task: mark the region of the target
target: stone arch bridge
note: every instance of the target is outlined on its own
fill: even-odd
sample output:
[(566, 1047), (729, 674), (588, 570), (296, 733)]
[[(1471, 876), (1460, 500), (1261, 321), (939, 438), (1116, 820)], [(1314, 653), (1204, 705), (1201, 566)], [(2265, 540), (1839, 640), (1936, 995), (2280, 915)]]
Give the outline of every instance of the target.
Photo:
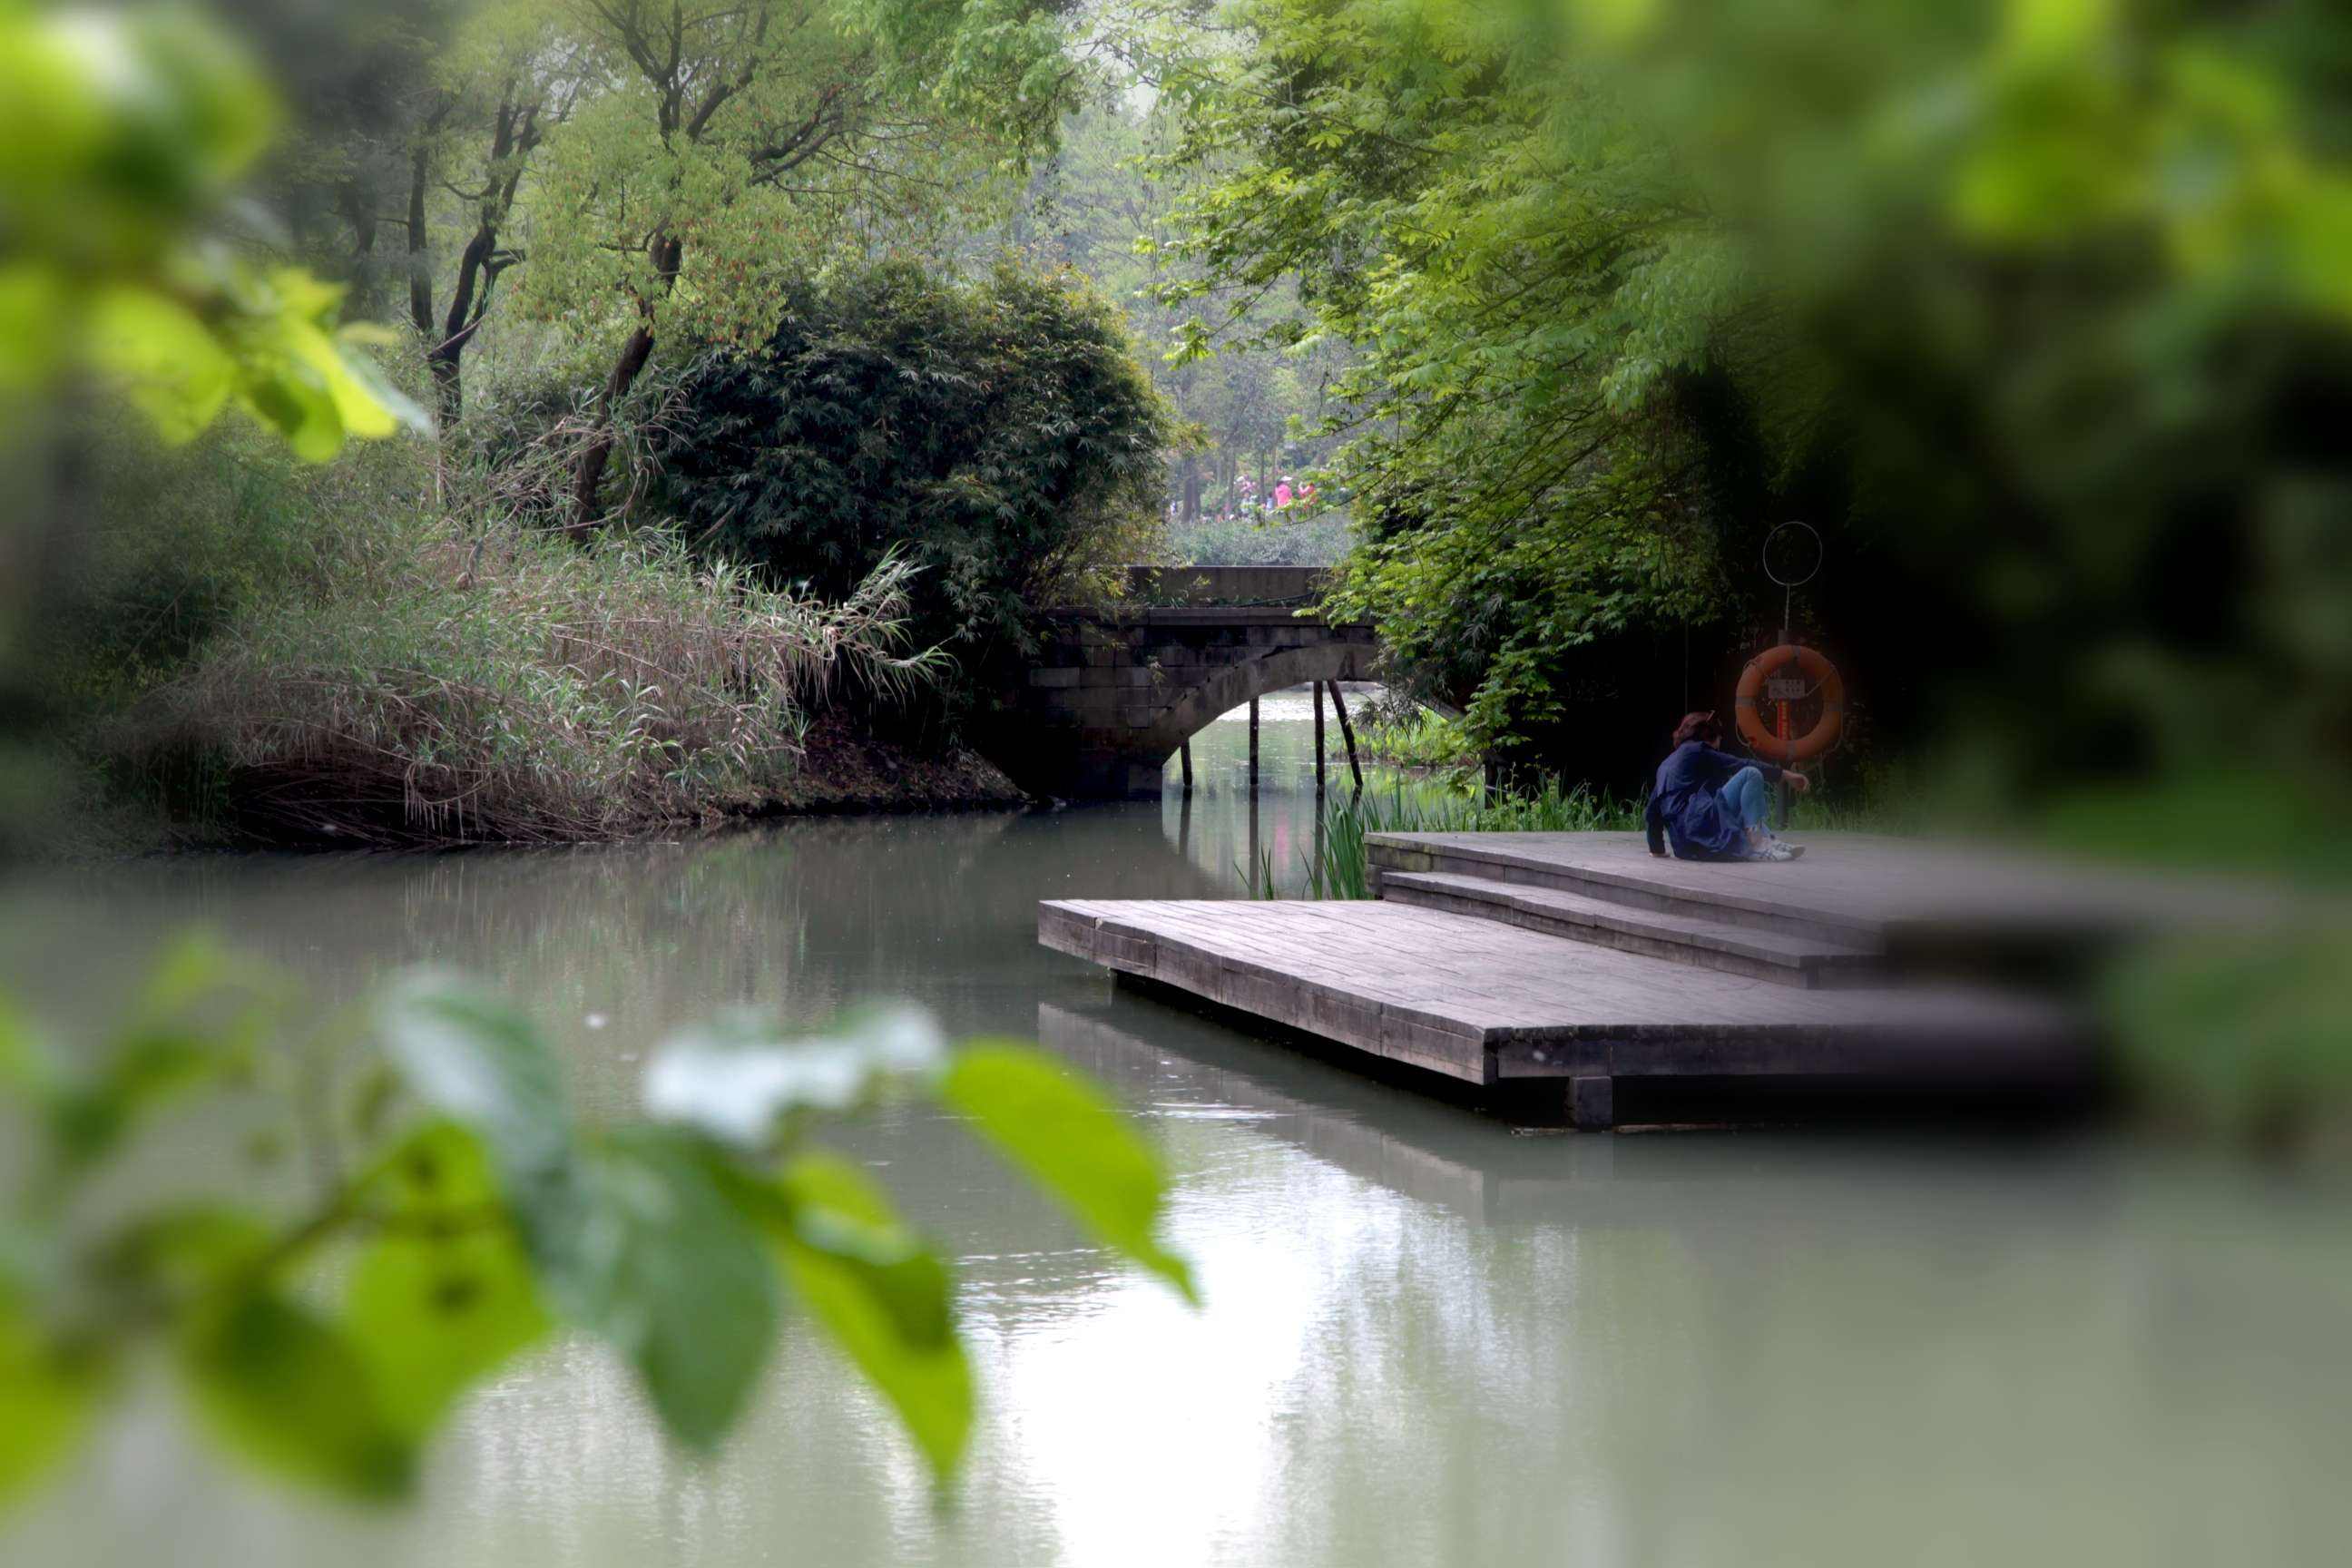
[(1115, 608), (1048, 610), (1049, 640), (1017, 693), (992, 755), (1020, 784), (1034, 793), (1076, 799), (1158, 798), (1165, 763), (1186, 740), (1223, 712), (1266, 693), (1308, 681), (1370, 679), (1378, 646), (1370, 625), (1334, 625), (1299, 612), (1321, 595), (1324, 569), (1289, 566), (1131, 567), (1129, 597)]

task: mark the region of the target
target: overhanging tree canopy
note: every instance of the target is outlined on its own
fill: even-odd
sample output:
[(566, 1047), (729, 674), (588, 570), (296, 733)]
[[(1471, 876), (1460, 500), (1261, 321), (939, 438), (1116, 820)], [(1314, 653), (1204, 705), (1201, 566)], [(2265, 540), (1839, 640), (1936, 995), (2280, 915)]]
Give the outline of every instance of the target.
[[(2340, 6), (2135, 10), (2042, 0), (2005, 5), (1561, 4), (1522, 10), (1349, 0), (1238, 0), (1212, 47), (1161, 38), (1156, 73), (1188, 110), (1187, 162), (1213, 176), (1185, 226), (1206, 287), (1265, 285), (1291, 271), (1323, 325), (1363, 352), (1343, 469), (1376, 529), (1341, 590), (1424, 675), (1468, 704), (1478, 740), (1507, 743), (1557, 714), (1570, 650), (1615, 626), (1681, 620), (1734, 602), (1714, 558), (1726, 531), (1803, 514), (1830, 526), (1848, 564), (1871, 573), (1877, 641), (1926, 676), (1941, 635), (1985, 697), (2036, 692), (1978, 733), (2026, 752), (2092, 742), (2108, 757), (2243, 751), (2224, 715), (2268, 714), (2280, 756), (2310, 750), (2352, 704), (2340, 660), (2303, 633), (2346, 602), (2342, 574), (2325, 569), (2312, 520), (2347, 492), (2339, 447), (2322, 435), (2343, 405), (2352, 301), (2352, 180), (2345, 109), (2328, 74), (2348, 47)], [(2243, 652), (2257, 643), (2273, 669), (2266, 696)], [(2168, 681), (2228, 698), (2169, 701)]]

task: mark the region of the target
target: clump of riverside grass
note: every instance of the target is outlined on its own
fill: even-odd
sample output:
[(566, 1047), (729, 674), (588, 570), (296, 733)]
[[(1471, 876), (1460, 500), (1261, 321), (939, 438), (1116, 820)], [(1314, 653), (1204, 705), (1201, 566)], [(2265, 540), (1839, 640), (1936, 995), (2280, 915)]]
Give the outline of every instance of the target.
[(222, 635), (189, 673), (152, 695), (142, 720), (199, 742), (215, 773), (212, 815), (228, 832), (359, 842), (547, 841), (599, 837), (757, 807), (775, 798), (792, 780), (810, 709), (845, 683), (891, 696), (931, 678), (940, 658), (904, 649), (908, 566), (886, 561), (845, 604), (827, 606), (759, 587), (731, 567), (696, 568), (668, 534), (640, 534), (584, 548), (519, 528), (488, 539), (437, 521), (406, 534), (394, 559), (369, 563), (326, 602), (282, 601)]
[[(1439, 784), (1412, 784), (1395, 778), (1388, 787), (1333, 798), (1324, 808), (1321, 833), (1300, 851), (1306, 897), (1318, 900), (1371, 898), (1366, 835), (1378, 832), (1591, 831), (1638, 829), (1643, 824), (1639, 803), (1621, 803), (1583, 784), (1565, 787), (1556, 779), (1548, 779), (1539, 790), (1521, 794), (1478, 784), (1465, 792)], [(1251, 898), (1279, 898), (1271, 855), (1240, 868)]]
[[(148, 528), (229, 542), (236, 571), (204, 565), (201, 587), (222, 600), (200, 635), (171, 649), (84, 741), (124, 793), (159, 799), (184, 837), (218, 841), (399, 846), (461, 842), (547, 842), (606, 837), (753, 810), (788, 797), (814, 710), (845, 696), (899, 700), (942, 675), (944, 656), (908, 647), (909, 563), (889, 557), (837, 605), (763, 586), (735, 567), (696, 562), (670, 531), (639, 529), (575, 542), (547, 531), (510, 500), (514, 466), (480, 473), (440, 468), (421, 444), (357, 489), (275, 471), (276, 458), (242, 446), (138, 459), (135, 495)], [(133, 562), (100, 563), (109, 593), (180, 598), (179, 562), (145, 547)], [(258, 567), (243, 561), (257, 538), (272, 542)]]

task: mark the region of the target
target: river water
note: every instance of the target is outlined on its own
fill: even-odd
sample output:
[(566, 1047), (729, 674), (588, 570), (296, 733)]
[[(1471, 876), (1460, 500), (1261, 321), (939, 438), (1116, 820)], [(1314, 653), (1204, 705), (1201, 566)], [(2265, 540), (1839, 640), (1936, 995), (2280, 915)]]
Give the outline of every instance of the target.
[[(1034, 902), (1047, 896), (1233, 897), (1253, 842), (1241, 722), (1200, 737), (1196, 799), (1045, 814), (798, 821), (696, 842), (415, 857), (207, 857), (81, 871), (10, 889), (1, 938), (18, 984), (68, 1012), (109, 996), (162, 934), (198, 920), (302, 973), (330, 1003), (411, 962), (464, 965), (529, 1003), (559, 1039), (590, 1113), (628, 1110), (646, 1050), (671, 1026), (748, 1001), (813, 1025), (856, 998), (913, 997), (961, 1032), (1032, 1035), (1104, 1078), (1162, 1146), (1178, 1183), (1170, 1233), (1195, 1262), (1206, 1304), (1195, 1312), (1089, 1247), (937, 1113), (900, 1109), (838, 1138), (954, 1256), (984, 1410), (962, 1483), (941, 1500), (884, 1411), (805, 1331), (791, 1327), (751, 1416), (713, 1461), (666, 1451), (625, 1375), (593, 1345), (557, 1342), (478, 1394), (434, 1448), (421, 1501), (387, 1518), (357, 1517), (232, 1481), (150, 1400), (0, 1536), (8, 1563), (711, 1564), (1194, 1565), (2215, 1563), (2336, 1563), (2352, 1538), (2352, 1231), (2338, 1193), (2163, 1145), (2087, 1134), (1986, 1147), (1910, 1137), (1532, 1135), (1139, 995), (1034, 942)], [(1288, 878), (1314, 831), (1306, 706), (1296, 697), (1267, 703), (1256, 846)]]

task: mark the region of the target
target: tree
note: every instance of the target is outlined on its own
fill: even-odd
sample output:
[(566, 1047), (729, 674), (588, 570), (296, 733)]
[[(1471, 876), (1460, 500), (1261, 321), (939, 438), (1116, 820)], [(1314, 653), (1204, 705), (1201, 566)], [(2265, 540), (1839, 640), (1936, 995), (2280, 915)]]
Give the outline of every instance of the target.
[[(549, 131), (562, 121), (585, 88), (583, 48), (558, 30), (542, 0), (485, 8), (470, 17), (437, 66), (421, 102), (408, 153), (405, 216), (409, 318), (425, 351), (444, 420), (454, 420), (463, 409), (463, 355), (483, 328), (501, 276), (525, 259), (522, 252), (504, 243), (531, 159)], [(457, 244), (445, 307), (436, 310), (433, 212), (443, 194), (457, 203)]]
[(2338, 755), (2352, 679), (2306, 633), (2352, 598), (2314, 520), (2352, 490), (2327, 428), (2346, 404), (2352, 187), (2341, 95), (2326, 73), (2347, 45), (2339, 10), (2320, 4), (2129, 11), (2051, 0), (2003, 7), (1579, 5), (1498, 16), (1440, 2), (1398, 7), (1328, 0), (1244, 0), (1222, 14), (1246, 42), (1168, 57), (1154, 68), (1186, 113), (1180, 163), (1211, 175), (1181, 220), (1202, 285), (1265, 286), (1292, 274), (1319, 323), (1362, 350), (1341, 465), (1370, 530), (1340, 595), (1469, 716), (1482, 744), (1523, 742), (1562, 718), (1580, 649), (1624, 629), (1776, 619), (1749, 547), (1765, 525), (1795, 515), (1827, 526), (1839, 577), (1814, 595), (1868, 668), (1871, 700), (1920, 732), (1972, 707), (1967, 743), (1980, 765), (2033, 771), (2243, 755), (2251, 714), (2273, 759)]
[(1215, 354), (1179, 353), (1192, 301), (1171, 297), (1174, 279), (1199, 277), (1169, 244), (1179, 203), (1202, 180), (1176, 178), (1163, 163), (1181, 126), (1161, 105), (1139, 111), (1120, 93), (1109, 91), (1065, 121), (1055, 155), (1039, 169), (1001, 238), (1045, 266), (1068, 266), (1085, 273), (1126, 311), (1137, 338), (1149, 348), (1147, 365), (1189, 429), (1172, 457), (1171, 485), (1178, 520), (1189, 523), (1234, 503), (1235, 479), (1248, 474), (1261, 496), (1272, 489), (1268, 468), (1279, 461), (1297, 469), (1313, 467), (1328, 458), (1332, 443), (1319, 433), (1325, 392), (1348, 363), (1348, 344), (1331, 335), (1311, 336), (1295, 289), (1288, 280), (1226, 300), (1233, 308)]
[(352, 314), (362, 321), (397, 319), (393, 300), (402, 279), (403, 252), (384, 240), (398, 225), (408, 145), (437, 59), (445, 56), (455, 15), (468, 0), (384, 0), (360, 12), (299, 0), (243, 0), (227, 21), (277, 88), (286, 105), (284, 130), (258, 171), (255, 193), (284, 231), (276, 242), (292, 257), (347, 286)]
[(1702, 345), (1726, 281), (1714, 231), (1673, 188), (1671, 159), (1638, 137), (1593, 79), (1516, 28), (1438, 11), (1321, 0), (1263, 0), (1234, 10), (1252, 46), (1235, 53), (1159, 60), (1155, 68), (1181, 109), (1184, 135), (1162, 166), (1191, 187), (1174, 217), (1168, 300), (1211, 304), (1184, 331), (1201, 353), (1233, 324), (1234, 308), (1293, 281), (1318, 331), (1355, 345), (1359, 356), (1332, 381), (1330, 429), (1346, 440), (1335, 461), (1362, 533), (1340, 591), (1346, 610), (1377, 617), (1401, 674), (1466, 710), (1480, 747), (1508, 746), (1561, 718), (1564, 651), (1632, 628), (1705, 615), (1716, 551), (1687, 425), (1668, 374)]
[(577, 38), (564, 27), (561, 0), (402, 0), (358, 17), (283, 0), (260, 0), (240, 21), (290, 95), (298, 132), (273, 163), (273, 204), (288, 216), (293, 248), (345, 278), (366, 308), (405, 315), (432, 377), (438, 414), (446, 425), (463, 411), (463, 357), (486, 326), (500, 277), (524, 258), (507, 240), (536, 147), (580, 94), (593, 88)]
[(596, 401), (597, 433), (583, 447), (574, 475), (571, 529), (594, 526), (601, 481), (614, 447), (612, 416), (667, 334), (751, 344), (773, 327), (788, 279), (814, 272), (832, 258), (913, 234), (985, 196), (991, 173), (1047, 135), (1075, 79), (1054, 15), (1028, 0), (987, 0), (965, 6), (911, 0), (853, 10), (799, 0), (581, 0), (566, 16), (583, 50), (581, 68), (604, 85), (544, 147), (545, 172), (531, 204), (527, 300), (537, 313), (623, 334)]

